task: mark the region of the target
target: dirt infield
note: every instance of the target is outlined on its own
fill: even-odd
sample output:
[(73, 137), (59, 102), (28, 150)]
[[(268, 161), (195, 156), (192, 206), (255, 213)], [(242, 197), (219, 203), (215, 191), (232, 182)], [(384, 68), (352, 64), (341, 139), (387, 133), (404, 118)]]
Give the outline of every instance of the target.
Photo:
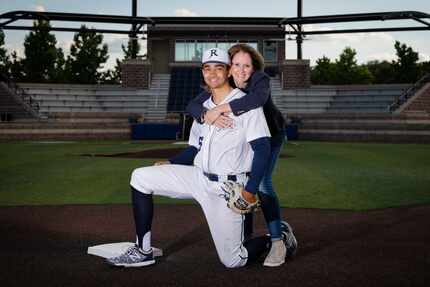
[[(98, 157), (109, 157), (132, 158), (138, 158), (167, 159), (172, 157), (178, 154), (185, 149), (181, 147), (179, 148), (172, 148), (156, 149), (152, 149), (134, 152), (114, 153), (110, 153), (88, 154), (81, 154), (81, 156)], [(293, 157), (282, 152), (279, 157), (282, 158)]]
[[(153, 241), (155, 246), (163, 248), (165, 255), (153, 266), (135, 269), (118, 269), (107, 266), (101, 258), (85, 254), (87, 247), (91, 245), (131, 240), (134, 235), (131, 208), (127, 205), (92, 205), (74, 206), (0, 207), (0, 256), (1, 286), (225, 286), (418, 286), (430, 286), (430, 230), (429, 226), (430, 206), (405, 207), (364, 212), (306, 209), (283, 209), (283, 214), (293, 226), (299, 242), (298, 255), (280, 268), (263, 268), (260, 263), (240, 269), (228, 270), (219, 263), (206, 223), (198, 206), (190, 205), (156, 205), (153, 227)], [(256, 225), (256, 232), (265, 232), (260, 213)]]

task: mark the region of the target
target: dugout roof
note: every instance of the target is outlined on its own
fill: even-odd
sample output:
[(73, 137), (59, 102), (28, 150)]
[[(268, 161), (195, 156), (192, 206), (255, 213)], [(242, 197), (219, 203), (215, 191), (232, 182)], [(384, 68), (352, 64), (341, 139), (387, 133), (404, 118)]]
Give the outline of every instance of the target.
[[(415, 31), (430, 30), (430, 14), (417, 11), (405, 11), (328, 15), (286, 18), (276, 17), (146, 17), (92, 14), (51, 12), (23, 11), (11, 11), (0, 15), (0, 29), (9, 30), (33, 30), (33, 26), (17, 25), (10, 25), (21, 20), (32, 20), (43, 19), (51, 22), (51, 30), (56, 31), (75, 32), (80, 30), (80, 27), (72, 28), (62, 26), (52, 22), (100, 23), (117, 24), (128, 24), (135, 25), (135, 34), (144, 34), (147, 32), (142, 29), (144, 25), (150, 25), (154, 26), (161, 25), (225, 25), (238, 26), (249, 25), (281, 27), (284, 26), (289, 26), (293, 29), (288, 33), (305, 35), (320, 34), (343, 33), (372, 32), (405, 31)], [(314, 31), (306, 31), (306, 25), (313, 24), (336, 23), (377, 21), (391, 21), (395, 24), (395, 20), (413, 20), (417, 25), (369, 28), (365, 29), (358, 28), (354, 29), (345, 29)], [(106, 29), (88, 28), (96, 32), (105, 33), (130, 34), (132, 31), (129, 29)], [(304, 29), (297, 29), (300, 24)]]

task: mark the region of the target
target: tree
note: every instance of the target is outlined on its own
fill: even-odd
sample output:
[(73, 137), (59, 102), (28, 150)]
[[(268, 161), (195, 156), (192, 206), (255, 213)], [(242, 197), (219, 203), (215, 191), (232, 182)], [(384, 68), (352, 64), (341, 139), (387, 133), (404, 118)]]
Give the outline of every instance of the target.
[(384, 84), (395, 83), (395, 80), (393, 67), (392, 63), (391, 63), (387, 61), (383, 61), (373, 60), (375, 61), (370, 61), (366, 64), (367, 68), (370, 72), (373, 75), (374, 79), (373, 83), (378, 84)]
[(104, 75), (103, 74), (104, 82), (109, 83), (120, 83), (121, 77), (121, 63), (132, 58), (133, 52), (133, 50), (135, 55), (139, 55), (138, 54), (140, 50), (140, 44), (136, 42), (135, 45), (133, 40), (129, 39), (127, 43), (127, 47), (125, 47), (122, 43), (121, 48), (124, 54), (124, 56), (122, 60), (116, 59), (116, 65), (114, 69), (115, 70), (110, 70), (106, 71)]
[(74, 35), (74, 42), (71, 46), (70, 51), (70, 55), (67, 59), (66, 64), (66, 70), (68, 79), (73, 83), (90, 84), (97, 83), (101, 78), (102, 73), (98, 71), (108, 59), (108, 48), (106, 44), (102, 44), (103, 40), (103, 35), (88, 30), (85, 25), (81, 25), (81, 31)]
[(57, 41), (55, 35), (49, 33), (50, 26), (49, 21), (42, 20), (38, 20), (33, 23), (34, 31), (30, 32), (25, 38), (24, 43), (24, 51), (25, 57), (22, 61), (24, 75), (26, 81), (37, 82), (48, 82), (55, 81), (59, 69), (62, 70), (61, 63), (65, 61), (62, 60), (63, 54), (61, 50), (56, 48)]
[(119, 84), (120, 82), (120, 77), (119, 73), (117, 73), (115, 69), (110, 69), (101, 73), (100, 78), (100, 83), (107, 84)]
[(331, 62), (330, 59), (325, 56), (316, 60), (316, 66), (312, 69), (311, 74), (311, 80), (313, 84), (318, 84), (322, 85), (327, 84), (332, 84), (335, 77), (335, 67), (334, 63)]
[(67, 82), (65, 67), (66, 66), (66, 62), (63, 50), (60, 48), (57, 49), (57, 57), (54, 68), (53, 72), (55, 73), (49, 75), (52, 82), (63, 83), (63, 82)]
[(340, 55), (338, 60), (335, 61), (336, 65), (336, 76), (334, 80), (334, 84), (368, 84), (372, 82), (372, 76), (366, 66), (362, 65), (357, 65), (357, 62), (355, 58), (356, 54), (356, 50), (349, 48), (351, 47), (346, 47)]
[(407, 47), (406, 44), (402, 44), (396, 40), (395, 45), (397, 60), (393, 62), (393, 66), (395, 77), (396, 82), (401, 83), (412, 83), (418, 81), (419, 72), (417, 63), (419, 58), (418, 53), (414, 51), (411, 47)]
[(331, 62), (329, 58), (324, 57), (317, 60), (317, 64), (311, 73), (312, 83), (317, 84), (336, 84), (340, 85), (351, 84), (368, 84), (372, 82), (373, 76), (365, 65), (358, 65), (355, 58), (356, 54), (356, 50), (346, 47), (335, 62)]
[(10, 75), (13, 80), (17, 82), (18, 81), (24, 81), (25, 79), (24, 69), (23, 64), (23, 60), (19, 58), (16, 51), (13, 51), (11, 55), (12, 61), (11, 59), (10, 66)]
[(123, 60), (127, 60), (132, 58), (133, 55), (138, 55), (140, 51), (140, 47), (141, 48), (139, 43), (133, 39), (129, 39), (127, 43), (127, 49), (122, 43), (121, 47), (124, 54), (124, 56)]
[(8, 57), (6, 49), (3, 47), (5, 43), (4, 39), (5, 37), (4, 33), (1, 29), (0, 31), (0, 74), (2, 74), (7, 75), (9, 72), (9, 68), (10, 64), (9, 57)]
[(419, 66), (419, 78), (420, 78), (425, 75), (425, 74), (430, 73), (430, 61), (426, 61), (428, 62), (423, 62), (418, 64)]

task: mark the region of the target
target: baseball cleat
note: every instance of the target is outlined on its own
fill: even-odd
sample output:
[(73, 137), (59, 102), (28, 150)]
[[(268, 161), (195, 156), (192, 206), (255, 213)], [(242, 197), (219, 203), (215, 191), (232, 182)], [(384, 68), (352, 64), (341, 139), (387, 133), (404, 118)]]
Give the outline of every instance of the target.
[(129, 248), (122, 254), (116, 257), (106, 259), (106, 261), (109, 265), (121, 267), (141, 267), (151, 265), (155, 263), (152, 249), (151, 252), (146, 254), (139, 250), (138, 246), (134, 245)]
[(293, 231), (292, 227), (285, 221), (281, 221), (281, 227), (283, 240), (285, 245), (287, 249), (286, 253), (286, 257), (291, 257), (295, 255), (297, 251), (298, 245), (298, 243), (294, 234)]
[(283, 241), (284, 240), (278, 240), (272, 242), (271, 248), (269, 252), (264, 261), (263, 266), (272, 267), (276, 267), (281, 265), (285, 262), (286, 252), (287, 254), (287, 249)]

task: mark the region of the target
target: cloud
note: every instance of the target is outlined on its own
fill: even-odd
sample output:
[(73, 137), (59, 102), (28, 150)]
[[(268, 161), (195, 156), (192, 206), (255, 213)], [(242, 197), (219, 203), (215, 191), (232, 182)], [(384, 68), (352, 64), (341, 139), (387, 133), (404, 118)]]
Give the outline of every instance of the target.
[[(116, 59), (122, 59), (124, 56), (121, 45), (127, 46), (128, 39), (128, 35), (114, 34), (105, 34), (103, 43), (108, 44), (109, 52), (109, 57), (102, 70), (104, 71), (108, 69), (113, 69), (116, 64)], [(139, 54), (145, 54), (147, 51), (147, 42), (143, 40), (138, 40), (141, 48)]]
[[(372, 60), (386, 60), (390, 61), (396, 58), (394, 46), (395, 39), (391, 34), (385, 33), (355, 33), (351, 34), (337, 34), (315, 35), (309, 35), (303, 43), (303, 58), (311, 60), (311, 65), (315, 64), (316, 60), (324, 55), (332, 60), (337, 59), (342, 52), (346, 47), (350, 47), (357, 52), (356, 58), (358, 63), (365, 63)], [(296, 48), (295, 41), (289, 41), (287, 49), (287, 58), (296, 58), (295, 52)], [(320, 30), (320, 27), (315, 26), (311, 30)]]
[(397, 59), (397, 57), (394, 51), (392, 52), (394, 53), (385, 52), (379, 53), (375, 53), (367, 55), (367, 61), (378, 60), (378, 61), (382, 61), (386, 60), (386, 61), (390, 62), (393, 60)]
[(73, 42), (74, 42), (73, 39), (67, 39), (63, 40), (59, 40), (57, 43), (57, 47), (58, 47), (62, 49), (64, 53), (68, 54), (68, 53)]
[(420, 62), (425, 61), (430, 61), (430, 55), (425, 53), (419, 53), (419, 60)]
[(333, 44), (342, 44), (345, 46), (353, 44), (363, 44), (363, 43), (367, 44), (373, 42), (393, 43), (394, 41), (393, 36), (387, 33), (353, 33), (351, 34), (337, 34), (315, 35), (316, 36), (309, 35), (308, 38), (313, 39), (320, 42), (325, 42)]
[(195, 12), (185, 8), (179, 8), (181, 9), (176, 9), (175, 12), (175, 16), (184, 17), (188, 17), (199, 16), (198, 13)]
[(44, 6), (42, 5), (35, 5), (34, 8), (35, 11), (41, 12), (45, 12), (46, 10)]
[(11, 55), (14, 50), (17, 54), (19, 58), (23, 58), (24, 56), (24, 47), (22, 45), (18, 45), (14, 43), (12, 44), (5, 43), (5, 47), (9, 55)]

